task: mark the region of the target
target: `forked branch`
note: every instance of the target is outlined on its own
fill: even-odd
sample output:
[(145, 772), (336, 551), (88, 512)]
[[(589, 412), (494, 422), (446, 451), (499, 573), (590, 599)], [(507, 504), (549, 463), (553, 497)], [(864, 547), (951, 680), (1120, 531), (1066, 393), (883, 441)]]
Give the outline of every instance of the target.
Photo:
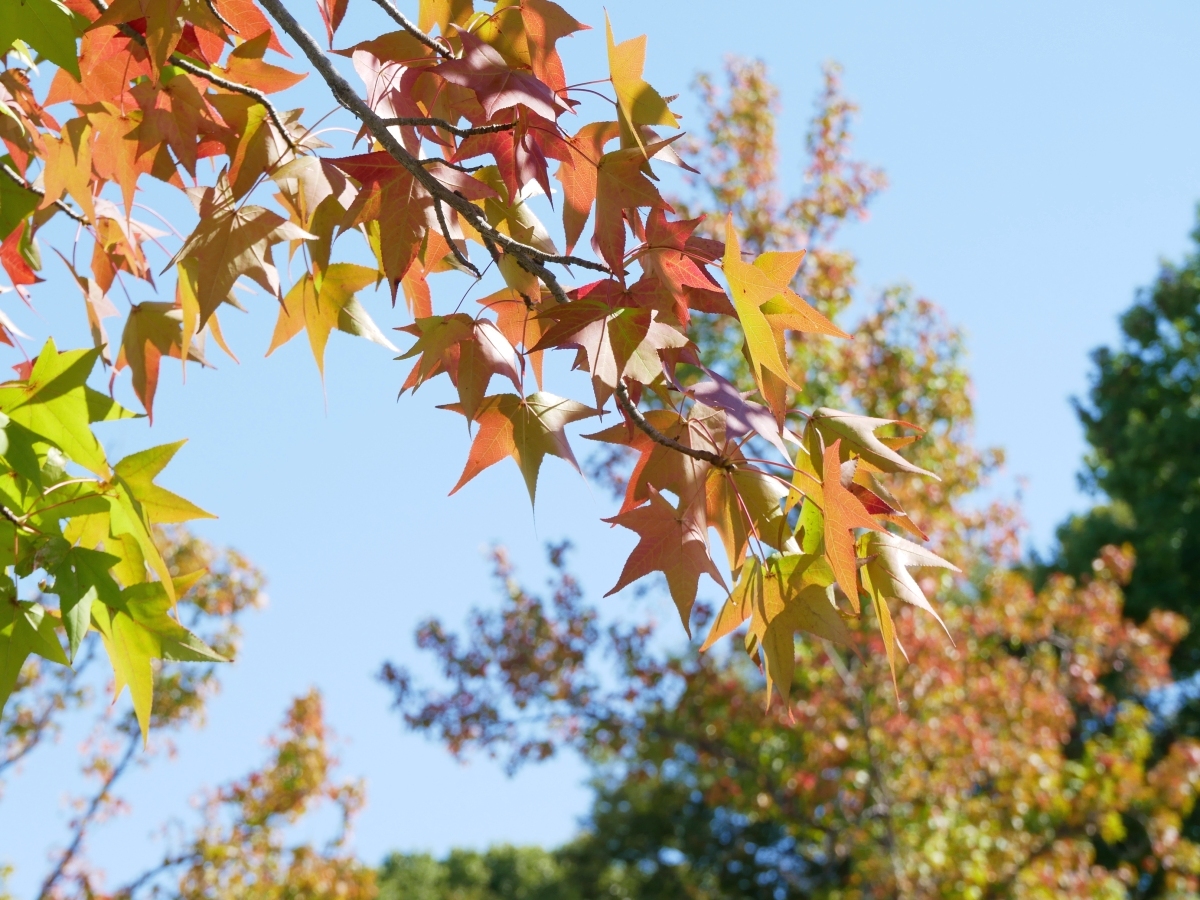
[(639, 412), (629, 396), (624, 383), (618, 383), (614, 393), (617, 404), (635, 425), (655, 442), (692, 458), (709, 463), (718, 468), (729, 470), (734, 469), (734, 462), (710, 451), (691, 448), (659, 431)]

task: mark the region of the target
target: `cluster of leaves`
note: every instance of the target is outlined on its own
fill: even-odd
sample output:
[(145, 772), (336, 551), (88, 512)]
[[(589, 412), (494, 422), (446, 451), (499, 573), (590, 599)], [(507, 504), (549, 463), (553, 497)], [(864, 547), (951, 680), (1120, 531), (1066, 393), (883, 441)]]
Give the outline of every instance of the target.
[[(900, 703), (893, 700), (883, 635), (854, 628), (860, 655), (844, 655), (830, 642), (800, 643), (791, 703), (774, 707), (765, 718), (746, 690), (770, 678), (737, 654), (666, 652), (653, 624), (604, 626), (554, 549), (551, 594), (543, 599), (519, 585), (503, 553), (494, 557), (503, 599), (499, 610), (476, 614), (461, 637), (435, 621), (422, 626), (417, 641), (436, 655), (449, 689), (423, 690), (397, 667), (384, 670), (408, 726), (433, 735), (458, 754), (483, 751), (516, 767), (571, 747), (596, 767), (597, 797), (586, 833), (550, 858), (559, 877), (550, 888), (534, 877), (512, 890), (497, 879), (477, 896), (656, 897), (1200, 897), (1200, 813), (1197, 808), (1200, 744), (1181, 735), (1154, 700), (1172, 689), (1170, 658), (1187, 634), (1187, 623), (1171, 611), (1126, 619), (1122, 586), (1134, 569), (1129, 549), (1105, 548), (1080, 580), (1058, 575), (1037, 592), (1015, 567), (1014, 509), (976, 504), (977, 490), (1000, 456), (970, 448), (971, 400), (960, 340), (928, 303), (891, 290), (868, 316), (854, 341), (829, 349), (797, 339), (790, 355), (800, 374), (835, 372), (834, 379), (806, 382), (824, 400), (852, 390), (863, 415), (914, 420), (930, 435), (913, 453), (919, 465), (937, 464), (945, 479), (931, 484), (906, 475), (898, 487), (914, 520), (971, 567), (969, 580), (933, 568), (917, 574), (921, 591), (943, 590), (945, 623), (965, 646), (947, 647), (940, 625), (905, 604), (892, 619), (896, 637), (923, 664), (898, 670)], [(714, 190), (736, 198), (742, 181), (769, 195), (778, 185), (760, 176), (773, 151), (772, 90), (760, 66), (734, 62), (729, 73), (730, 96), (712, 109), (711, 154), (733, 161)], [(827, 88), (809, 140), (826, 201), (783, 205), (818, 210), (817, 234), (831, 234), (842, 216), (863, 211), (835, 201), (853, 195), (855, 166), (845, 157), (847, 129), (827, 124), (850, 110), (844, 98)], [(819, 308), (843, 309), (853, 289), (853, 257), (818, 247), (840, 263), (805, 277)], [(623, 495), (632, 480), (620, 457), (607, 457), (599, 471)], [(453, 896), (448, 859), (433, 886), (401, 897)], [(398, 873), (427, 865), (410, 857), (390, 865)], [(766, 247), (790, 222), (761, 231)], [(741, 348), (726, 343), (727, 360)]]
[[(701, 574), (726, 584), (710, 548), (712, 531), (720, 537), (734, 585), (708, 643), (749, 619), (746, 650), (765, 665), (771, 688), (787, 696), (798, 631), (846, 643), (868, 596), (895, 665), (891, 604), (903, 602), (933, 610), (907, 569), (954, 566), (888, 527), (925, 539), (888, 485), (889, 476), (937, 478), (898, 453), (920, 430), (906, 421), (795, 406), (802, 385), (789, 353), (797, 334), (846, 339), (846, 334), (795, 290), (806, 252), (743, 245), (735, 217), (682, 217), (656, 186), (655, 168), (665, 163), (695, 172), (672, 147), (681, 135), (669, 101), (643, 79), (645, 37), (618, 42), (607, 23), (608, 74), (610, 94), (569, 83), (559, 51), (561, 40), (586, 28), (552, 0), (495, 0), (493, 9), (421, 0), (415, 25), (388, 0), (374, 0), (399, 28), (339, 50), (365, 83), (360, 95), (280, 0), (151, 3), (147, 0), (36, 0), (50, 30), (19, 20), (9, 62), (32, 49), (60, 67), (40, 99), (24, 65), (9, 65), (0, 138), (7, 146), (5, 213), (1, 262), (22, 297), (38, 279), (36, 232), (54, 216), (67, 215), (79, 225), (68, 265), (82, 291), (97, 354), (109, 361), (103, 318), (116, 312), (107, 296), (116, 280), (154, 281), (146, 250), (163, 234), (131, 218), (136, 198), (148, 178), (184, 190), (198, 218), (169, 261), (176, 276), (174, 300), (137, 303), (126, 317), (112, 373), (130, 368), (134, 391), (151, 415), (163, 356), (205, 363), (201, 339), (208, 334), (228, 351), (216, 316), (242, 278), (256, 283), (279, 302), (279, 316), (269, 352), (305, 330), (319, 368), (332, 329), (392, 346), (355, 296), (377, 282), (405, 298), (414, 321), (399, 329), (417, 339), (402, 357), (416, 359), (404, 390), (446, 374), (475, 436), (457, 489), (507, 456), (518, 462), (532, 499), (547, 454), (577, 464), (565, 427), (615, 407), (622, 422), (590, 436), (638, 457), (620, 509), (608, 522), (633, 530), (639, 540), (612, 590), (663, 572), (688, 630)], [(355, 117), (368, 152), (332, 157), (299, 110), (279, 111), (271, 98), (304, 77), (267, 59), (285, 51), (275, 27), (295, 44), (340, 105)], [(842, 111), (832, 110), (817, 145), (833, 149), (811, 202), (794, 210), (810, 220), (809, 242), (822, 234), (819, 217), (841, 219), (878, 186), (866, 169), (847, 182), (836, 170)], [(480, 313), (435, 313), (428, 276), (453, 269), (483, 279), (467, 250), (480, 244), (507, 287), (480, 300)], [(590, 378), (595, 399), (570, 399), (542, 390), (544, 353), (563, 349)], [(534, 194), (551, 194), (551, 177), (561, 186), (565, 248), (560, 251), (530, 205)], [(365, 237), (374, 266), (336, 261), (334, 244), (349, 231)], [(286, 291), (272, 254), (280, 243), (305, 264), (298, 280)], [(348, 9), (345, 0), (320, 0), (331, 49)], [(737, 341), (737, 358), (717, 365), (704, 348), (715, 335)], [(595, 271), (599, 280), (565, 288), (551, 267)], [(598, 94), (606, 114), (573, 128), (567, 125)], [(85, 234), (92, 244), (90, 274), (80, 274), (75, 261)], [(589, 226), (594, 259), (572, 256)], [(134, 697), (144, 721), (150, 705), (143, 678)], [(279, 211), (249, 202), (271, 189)], [(205, 184), (196, 167), (205, 158), (218, 174)], [(50, 111), (61, 103), (74, 111), (63, 123)], [(15, 331), (0, 321), (0, 338), (15, 341)], [(496, 375), (512, 389), (489, 394)]]
[[(92, 787), (70, 801), (74, 811), (62, 849), (56, 850), (36, 896), (40, 898), (130, 898), (148, 896), (240, 898), (251, 894), (268, 898), (302, 896), (369, 900), (375, 896), (373, 870), (359, 862), (348, 845), (349, 827), (363, 800), (362, 784), (338, 782), (320, 697), (312, 692), (291, 704), (278, 734), (270, 740), (271, 757), (257, 770), (200, 798), (201, 820), (190, 831), (176, 821), (160, 859), (121, 885), (108, 884), (101, 862), (87, 851), (104, 823), (127, 809), (121, 790), (135, 773), (163, 754), (174, 755), (174, 740), (188, 728), (202, 727), (209, 700), (219, 691), (221, 666), (192, 664), (154, 668), (153, 740), (145, 750), (136, 714), (110, 705), (111, 681), (100, 670), (104, 638), (94, 630), (84, 638), (71, 668), (44, 664), (35, 656), (23, 668), (0, 731), (0, 777), (11, 777), (68, 728), (77, 729), (88, 716), (94, 718), (80, 758), (80, 769)], [(155, 529), (155, 541), (173, 579), (192, 583), (178, 601), (179, 618), (223, 657), (232, 658), (239, 646), (241, 616), (265, 603), (263, 574), (234, 550), (219, 551), (181, 528)], [(334, 809), (341, 825), (325, 844), (296, 839), (294, 827)], [(19, 860), (19, 870), (28, 877), (31, 860)]]
[[(164, 445), (129, 455), (111, 466), (91, 427), (94, 423), (132, 417), (132, 413), (85, 383), (99, 358), (99, 350), (58, 351), (51, 340), (33, 362), (21, 368), (23, 377), (0, 385), (4, 465), (0, 481), (0, 555), (4, 569), (0, 589), (0, 706), (7, 702), (30, 654), (65, 666), (75, 658), (90, 629), (100, 634), (113, 670), (115, 694), (128, 685), (141, 729), (148, 732), (152, 713), (153, 660), (219, 662), (225, 658), (169, 614), (179, 597), (205, 573), (201, 570), (174, 577), (154, 538), (154, 528), (209, 516), (203, 510), (153, 482), (182, 444)], [(19, 581), (40, 575), (43, 591), (58, 596), (57, 610), (19, 597)], [(68, 645), (65, 654), (57, 632), (61, 627)]]

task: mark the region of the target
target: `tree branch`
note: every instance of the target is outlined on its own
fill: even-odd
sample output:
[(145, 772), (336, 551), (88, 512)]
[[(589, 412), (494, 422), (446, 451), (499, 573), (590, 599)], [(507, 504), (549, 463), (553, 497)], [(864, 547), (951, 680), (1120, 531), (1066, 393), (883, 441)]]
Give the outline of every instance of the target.
[(516, 123), (503, 123), (465, 128), (458, 127), (443, 119), (432, 117), (395, 117), (381, 120), (384, 124), (391, 126), (432, 126), (444, 129), (460, 137), (468, 137), (474, 135), (483, 135), (512, 130)]
[(709, 463), (718, 468), (731, 470), (735, 467), (733, 462), (711, 451), (693, 449), (670, 437), (661, 433), (642, 416), (630, 399), (624, 383), (618, 383), (614, 393), (617, 404), (636, 426), (651, 438), (655, 442), (692, 458)]
[[(44, 197), (44, 191), (34, 187), (6, 164), (0, 167), (0, 171), (9, 179), (25, 189), (39, 196)], [(82, 224), (88, 224), (86, 217), (81, 213), (76, 211), (60, 198), (53, 203), (74, 220)]]
[(202, 78), (221, 88), (250, 97), (264, 106), (271, 121), (279, 131), (283, 139), (295, 153), (300, 149), (283, 122), (279, 114), (265, 93), (259, 90), (224, 78), (192, 62), (179, 54), (172, 54), (170, 58), (171, 63), (195, 76)]
[(433, 201), (436, 216), (443, 235), (451, 251), (460, 264), (473, 274), (477, 279), (482, 277), (477, 267), (471, 263), (459, 248), (451, 236), (440, 199), (435, 197)]
[(449, 50), (440, 44), (432, 37), (421, 30), (415, 25), (389, 0), (373, 0), (376, 4), (388, 14), (396, 23), (422, 43), (444, 58), (452, 58)]

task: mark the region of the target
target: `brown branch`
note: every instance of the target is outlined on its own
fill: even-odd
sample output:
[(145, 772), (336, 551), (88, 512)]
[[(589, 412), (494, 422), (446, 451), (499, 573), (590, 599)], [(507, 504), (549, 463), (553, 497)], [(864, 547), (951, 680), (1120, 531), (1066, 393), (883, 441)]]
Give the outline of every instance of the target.
[(388, 0), (373, 0), (376, 4), (388, 14), (396, 23), (422, 43), (444, 58), (451, 58), (452, 55), (447, 48), (438, 43), (434, 38), (424, 32), (414, 24)]
[(124, 753), (105, 779), (99, 791), (91, 800), (82, 818), (77, 822), (73, 839), (55, 867), (43, 883), (36, 900), (44, 900), (49, 897), (52, 889), (81, 848), (89, 826), (96, 817), (113, 784), (120, 778), (133, 760), (140, 738), (138, 731), (132, 730), (129, 735), (129, 741)]
[(269, 117), (291, 150), (296, 152), (300, 149), (283, 122), (279, 114), (265, 93), (259, 90), (222, 77), (190, 61), (178, 54), (172, 54), (170, 58), (171, 63), (195, 76), (202, 78), (221, 88), (250, 97), (264, 106)]
[(693, 449), (670, 437), (661, 433), (642, 416), (630, 399), (624, 383), (618, 383), (614, 393), (617, 404), (636, 426), (651, 438), (655, 442), (692, 458), (709, 463), (718, 468), (732, 470), (735, 466), (733, 462), (711, 451)]
[(450, 233), (441, 201), (435, 196), (433, 202), (437, 219), (443, 235), (451, 251), (460, 264), (473, 274), (477, 279), (483, 277), (478, 269), (465, 255), (459, 248)]
[(261, 5), (300, 48), (329, 88), (338, 102), (361, 121), (379, 144), (433, 196), (461, 214), (482, 235), (486, 235), (503, 251), (514, 258), (522, 268), (540, 280), (560, 304), (570, 302), (555, 275), (546, 268), (546, 263), (575, 264), (612, 274), (608, 267), (573, 257), (560, 257), (515, 240), (491, 226), (482, 210), (464, 197), (448, 189), (426, 170), (421, 160), (409, 153), (389, 130), (385, 122), (358, 94), (334, 66), (319, 45), (280, 0), (261, 0)]
[(231, 24), (221, 13), (218, 8), (215, 0), (205, 0), (207, 6), (216, 19), (226, 28), (234, 34), (239, 34), (238, 29)]
[(443, 119), (432, 117), (395, 117), (381, 120), (385, 124), (391, 126), (432, 126), (444, 129), (460, 137), (468, 137), (474, 135), (483, 135), (512, 130), (516, 123), (503, 123), (465, 128), (458, 127)]
[[(4, 163), (0, 170), (5, 176), (26, 190), (44, 198), (45, 192), (35, 187)], [(70, 217), (81, 224), (88, 224), (86, 217), (75, 210), (60, 198), (53, 203)]]

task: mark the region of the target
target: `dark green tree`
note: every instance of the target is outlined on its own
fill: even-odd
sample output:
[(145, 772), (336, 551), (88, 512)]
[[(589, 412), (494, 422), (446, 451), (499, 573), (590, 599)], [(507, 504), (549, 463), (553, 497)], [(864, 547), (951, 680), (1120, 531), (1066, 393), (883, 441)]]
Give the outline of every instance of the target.
[(1179, 677), (1200, 670), (1200, 359), (1200, 227), (1192, 235), (1198, 246), (1180, 265), (1164, 264), (1154, 284), (1140, 291), (1134, 303), (1120, 318), (1121, 336), (1118, 346), (1097, 348), (1092, 355), (1094, 366), (1088, 398), (1074, 403), (1090, 447), (1080, 479), (1082, 486), (1103, 501), (1089, 511), (1071, 518), (1058, 529), (1059, 549), (1049, 568), (1078, 576), (1089, 570), (1099, 548), (1107, 544), (1131, 543), (1138, 561), (1126, 593), (1126, 614), (1140, 622), (1155, 608), (1177, 611), (1189, 620), (1192, 630), (1176, 651), (1172, 664)]

